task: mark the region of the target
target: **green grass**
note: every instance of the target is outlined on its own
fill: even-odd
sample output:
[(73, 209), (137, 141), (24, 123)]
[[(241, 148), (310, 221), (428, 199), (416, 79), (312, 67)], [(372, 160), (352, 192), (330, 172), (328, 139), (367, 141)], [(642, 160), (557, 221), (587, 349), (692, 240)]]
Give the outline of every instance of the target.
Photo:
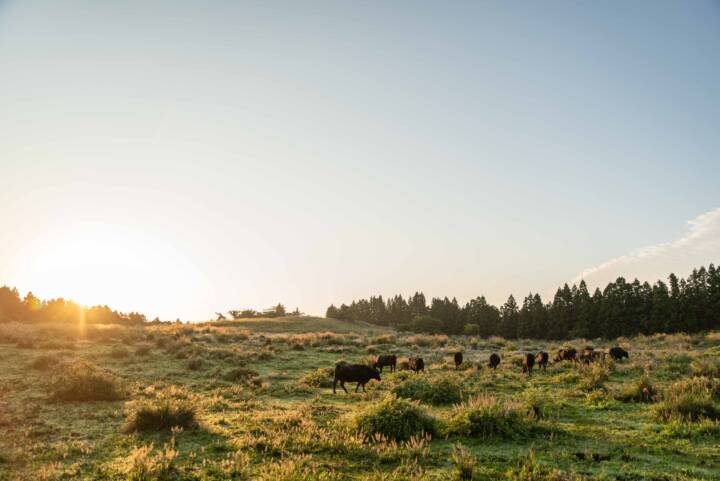
[[(611, 366), (581, 368), (571, 363), (553, 364), (526, 377), (511, 361), (527, 349), (554, 352), (561, 343), (461, 336), (416, 336), (362, 324), (314, 318), (287, 318), (232, 321), (191, 325), (164, 325), (128, 330), (118, 326), (93, 330), (79, 338), (78, 330), (32, 326), (0, 325), (8, 342), (0, 342), (0, 480), (109, 479), (225, 480), (353, 479), (374, 480), (506, 479), (699, 480), (720, 479), (720, 421), (714, 419), (720, 404), (715, 362), (718, 334), (649, 336), (619, 341), (631, 352), (631, 358)], [(367, 385), (367, 393), (331, 393), (332, 369), (337, 361), (362, 362), (370, 347), (375, 354), (396, 353), (401, 364), (411, 355), (425, 358), (426, 373), (387, 372)], [(500, 348), (504, 359), (496, 372), (476, 367)], [(591, 343), (598, 348), (613, 346), (618, 341), (576, 340), (564, 343), (578, 347)], [(468, 369), (453, 370), (452, 353), (462, 349)], [(62, 390), (64, 399), (54, 399), (55, 388)]]

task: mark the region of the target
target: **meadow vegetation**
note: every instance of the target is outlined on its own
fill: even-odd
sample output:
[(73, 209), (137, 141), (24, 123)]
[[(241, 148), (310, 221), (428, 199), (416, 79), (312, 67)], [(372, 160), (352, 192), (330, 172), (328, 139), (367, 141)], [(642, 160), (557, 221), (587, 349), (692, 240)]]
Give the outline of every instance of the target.
[[(67, 326), (60, 324), (0, 322), (0, 480), (256, 480), (599, 480), (720, 480), (720, 383), (718, 368), (720, 332), (641, 335), (611, 340), (577, 339), (560, 342), (466, 335), (414, 334), (363, 323), (299, 316), (224, 320), (199, 324), (162, 323)], [(629, 351), (631, 358), (617, 361), (607, 359), (586, 365), (563, 361), (524, 376), (519, 369), (523, 352), (543, 350), (553, 353), (563, 344), (600, 349), (618, 345)], [(332, 369), (337, 361), (368, 363), (378, 354), (397, 354), (399, 369), (367, 384), (367, 392), (332, 393)], [(407, 371), (407, 358), (412, 355), (425, 359), (425, 374)], [(491, 352), (498, 352), (503, 360), (495, 372), (485, 365)], [(464, 365), (455, 370), (453, 353), (464, 352)]]

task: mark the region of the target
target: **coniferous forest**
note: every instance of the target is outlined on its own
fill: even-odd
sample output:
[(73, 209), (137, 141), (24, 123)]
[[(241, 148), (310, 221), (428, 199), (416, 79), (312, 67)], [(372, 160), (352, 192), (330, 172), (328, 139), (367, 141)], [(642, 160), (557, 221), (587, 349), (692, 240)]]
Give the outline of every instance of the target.
[(421, 291), (405, 299), (401, 294), (384, 300), (381, 295), (327, 308), (326, 317), (366, 322), (415, 332), (477, 335), (485, 337), (495, 335), (507, 338), (561, 339), (582, 337), (589, 338), (610, 338), (640, 334), (684, 332), (691, 333), (720, 327), (720, 269), (711, 264), (694, 270), (687, 278), (679, 278), (674, 274), (669, 274), (667, 282), (659, 281), (652, 285), (647, 282), (629, 281), (621, 277), (603, 288), (590, 293), (584, 281), (571, 287), (566, 284), (557, 290), (551, 302), (545, 303), (539, 294), (530, 293), (520, 302), (512, 294), (501, 307), (490, 305), (482, 295), (461, 306), (455, 298), (432, 298), (429, 303)]

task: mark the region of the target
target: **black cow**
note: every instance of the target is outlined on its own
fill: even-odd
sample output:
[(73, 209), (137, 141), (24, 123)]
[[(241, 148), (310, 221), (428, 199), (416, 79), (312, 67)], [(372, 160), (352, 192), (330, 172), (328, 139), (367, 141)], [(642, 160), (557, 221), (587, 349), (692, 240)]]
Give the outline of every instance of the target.
[(619, 360), (623, 358), (628, 358), (629, 360), (629, 355), (627, 351), (620, 347), (615, 346), (609, 349), (608, 353), (613, 360)]
[(499, 364), (501, 360), (500, 356), (496, 353), (492, 353), (489, 358), (488, 365), (488, 367), (493, 368), (491, 369), (495, 370)]
[(533, 368), (535, 364), (535, 355), (531, 353), (526, 353), (524, 356), (523, 362), (522, 373), (526, 373), (530, 376)]
[(462, 363), (463, 361), (463, 356), (462, 352), (456, 352), (454, 355), (454, 361), (456, 369), (458, 369)]
[(555, 358), (554, 357), (554, 362), (569, 361), (577, 362), (577, 350), (573, 348), (564, 348), (559, 350)]
[(536, 354), (536, 362), (539, 368), (546, 369), (549, 359), (549, 355), (546, 351), (541, 351)]
[(360, 364), (349, 364), (342, 362), (335, 366), (333, 386), (333, 392), (336, 393), (336, 386), (338, 381), (347, 394), (348, 392), (344, 384), (346, 382), (357, 382), (357, 384), (355, 392), (357, 392), (359, 387), (362, 386), (365, 393), (365, 384), (372, 379), (381, 380), (379, 371), (373, 367)]
[(382, 355), (378, 356), (373, 366), (375, 369), (379, 369), (380, 372), (382, 372), (384, 367), (386, 366), (390, 367), (390, 372), (394, 372), (396, 370), (397, 360), (397, 356), (393, 354), (394, 355)]
[(424, 360), (421, 358), (416, 358), (412, 357), (410, 358), (409, 359), (409, 368), (413, 371), (417, 373), (417, 372), (422, 371), (424, 372)]

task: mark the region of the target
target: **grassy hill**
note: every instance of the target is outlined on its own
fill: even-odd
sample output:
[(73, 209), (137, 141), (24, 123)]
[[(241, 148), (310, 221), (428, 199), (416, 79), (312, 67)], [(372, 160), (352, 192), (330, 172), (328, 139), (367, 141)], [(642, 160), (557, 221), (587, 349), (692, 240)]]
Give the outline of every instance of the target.
[(252, 318), (235, 320), (213, 321), (202, 325), (211, 326), (247, 329), (255, 333), (291, 333), (320, 332), (327, 331), (337, 333), (349, 333), (354, 332), (366, 334), (375, 334), (388, 331), (390, 329), (362, 322), (356, 322), (308, 316), (287, 316), (274, 318)]
[[(0, 323), (0, 480), (223, 480), (230, 479), (289, 480), (446, 480), (450, 479), (573, 480), (720, 480), (720, 380), (720, 333), (663, 335), (611, 341), (574, 340), (571, 346), (605, 348), (618, 344), (630, 350), (630, 360), (597, 362), (589, 367), (561, 361), (528, 376), (519, 372), (523, 351), (554, 351), (560, 344), (550, 342), (402, 334), (370, 326), (316, 318), (284, 318), (125, 328), (117, 326), (68, 328)], [(332, 392), (330, 374), (336, 361), (364, 362), (381, 352), (400, 355), (400, 370), (369, 383), (366, 392)], [(424, 357), (427, 372), (415, 374), (403, 368), (408, 355)], [(503, 358), (496, 372), (484, 366), (491, 351)], [(455, 371), (451, 355), (460, 349), (466, 355), (462, 368)]]

